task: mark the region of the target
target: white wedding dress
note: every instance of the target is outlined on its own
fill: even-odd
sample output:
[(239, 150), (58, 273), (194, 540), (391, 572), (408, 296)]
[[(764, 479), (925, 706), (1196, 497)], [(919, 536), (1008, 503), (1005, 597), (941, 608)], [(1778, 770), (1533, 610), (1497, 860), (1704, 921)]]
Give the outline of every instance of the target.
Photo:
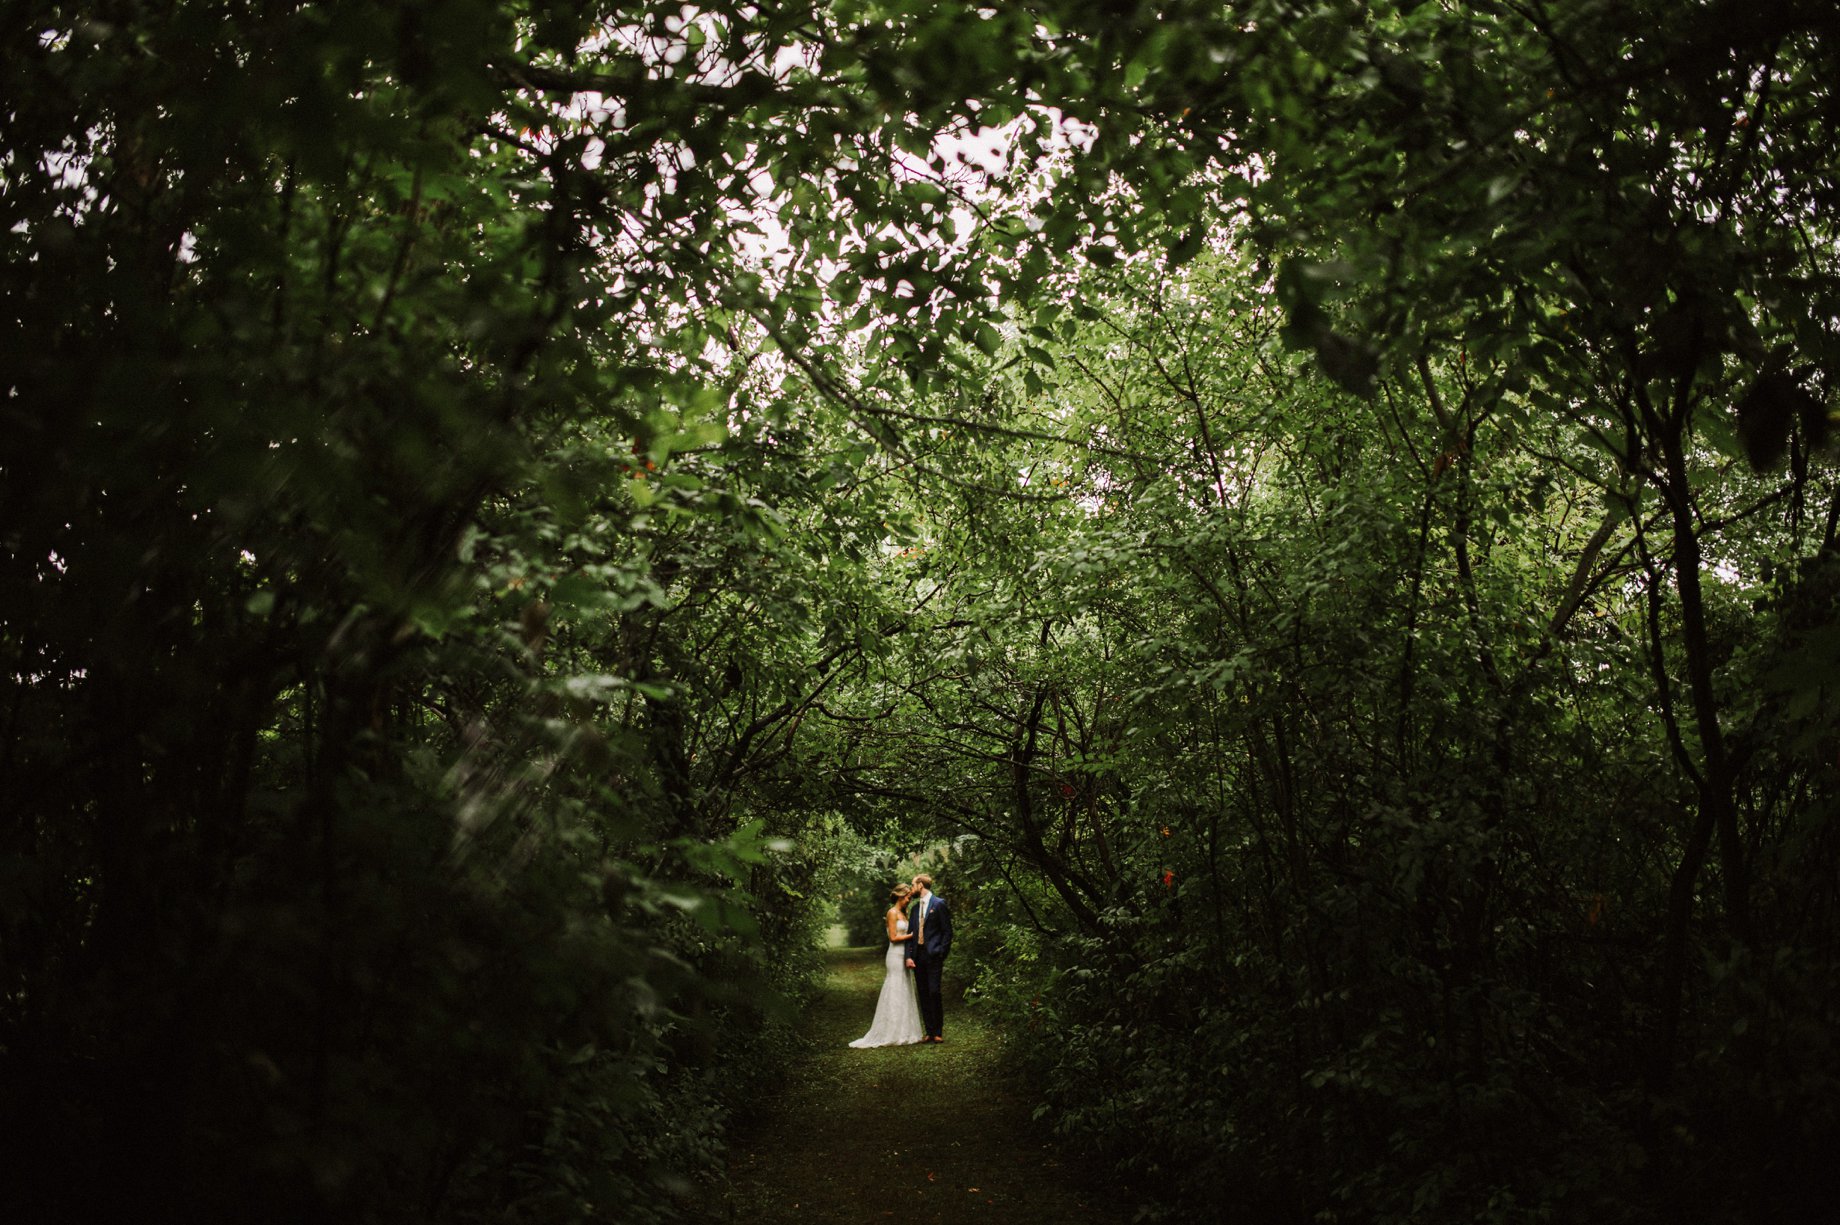
[[(854, 1049), (919, 1043), (925, 1036), (913, 971), (905, 967), (907, 943), (891, 941), (885, 957), (886, 974), (879, 996), (871, 1027), (866, 1035), (848, 1044)], [(897, 920), (896, 931), (903, 934), (909, 929), (907, 919)]]

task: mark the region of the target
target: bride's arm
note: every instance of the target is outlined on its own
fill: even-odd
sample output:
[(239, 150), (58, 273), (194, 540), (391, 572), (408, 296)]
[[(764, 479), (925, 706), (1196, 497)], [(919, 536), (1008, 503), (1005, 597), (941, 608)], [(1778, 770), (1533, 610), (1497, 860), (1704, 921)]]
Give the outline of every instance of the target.
[(896, 926), (900, 912), (898, 908), (890, 908), (885, 914), (885, 922), (888, 938), (892, 942), (899, 942), (908, 940), (912, 938), (912, 933), (902, 934), (897, 933)]

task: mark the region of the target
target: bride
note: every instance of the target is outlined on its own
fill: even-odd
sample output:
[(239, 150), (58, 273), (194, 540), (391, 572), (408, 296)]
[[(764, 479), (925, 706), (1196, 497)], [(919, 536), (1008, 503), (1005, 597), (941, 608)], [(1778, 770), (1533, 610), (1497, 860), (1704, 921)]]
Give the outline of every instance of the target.
[(861, 1048), (920, 1043), (925, 1037), (913, 971), (906, 968), (906, 942), (912, 939), (905, 913), (912, 886), (900, 883), (891, 892), (892, 904), (884, 916), (889, 944), (885, 959), (886, 974), (880, 993), (870, 1030), (863, 1037), (849, 1043), (850, 1047)]

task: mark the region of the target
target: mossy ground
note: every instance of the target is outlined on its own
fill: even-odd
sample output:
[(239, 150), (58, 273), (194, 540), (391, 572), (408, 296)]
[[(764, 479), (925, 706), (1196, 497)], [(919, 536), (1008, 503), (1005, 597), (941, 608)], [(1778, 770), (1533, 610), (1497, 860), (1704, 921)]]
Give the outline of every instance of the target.
[(790, 1222), (843, 1225), (896, 1221), (925, 1225), (1126, 1222), (1131, 1216), (1092, 1184), (1031, 1117), (1031, 1103), (1004, 1076), (997, 1060), (997, 1035), (975, 1007), (956, 1000), (951, 963), (947, 968), (946, 1044), (863, 1050), (848, 1047), (869, 1025), (883, 973), (881, 949), (831, 949), (827, 985), (804, 1019), (813, 1053), (786, 1071), (783, 1085), (737, 1126), (730, 1172), (730, 1219), (760, 1225)]

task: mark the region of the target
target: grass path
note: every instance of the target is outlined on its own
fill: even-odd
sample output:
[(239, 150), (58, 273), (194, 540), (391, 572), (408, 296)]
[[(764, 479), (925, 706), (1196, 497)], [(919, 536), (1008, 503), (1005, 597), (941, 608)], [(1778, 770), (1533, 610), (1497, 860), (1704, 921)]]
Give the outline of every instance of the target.
[(736, 1130), (731, 1168), (731, 1219), (756, 1225), (798, 1222), (819, 1225), (869, 1225), (886, 1220), (921, 1225), (1033, 1225), (1126, 1222), (1131, 1216), (1079, 1178), (1073, 1162), (1064, 1162), (1043, 1129), (1031, 1121), (1029, 1101), (1004, 1080), (997, 1063), (997, 1037), (972, 1007), (956, 1002), (949, 961), (945, 1044), (857, 1050), (846, 1045), (868, 1028), (883, 974), (881, 949), (831, 949), (827, 985), (804, 1022), (814, 1049)]

